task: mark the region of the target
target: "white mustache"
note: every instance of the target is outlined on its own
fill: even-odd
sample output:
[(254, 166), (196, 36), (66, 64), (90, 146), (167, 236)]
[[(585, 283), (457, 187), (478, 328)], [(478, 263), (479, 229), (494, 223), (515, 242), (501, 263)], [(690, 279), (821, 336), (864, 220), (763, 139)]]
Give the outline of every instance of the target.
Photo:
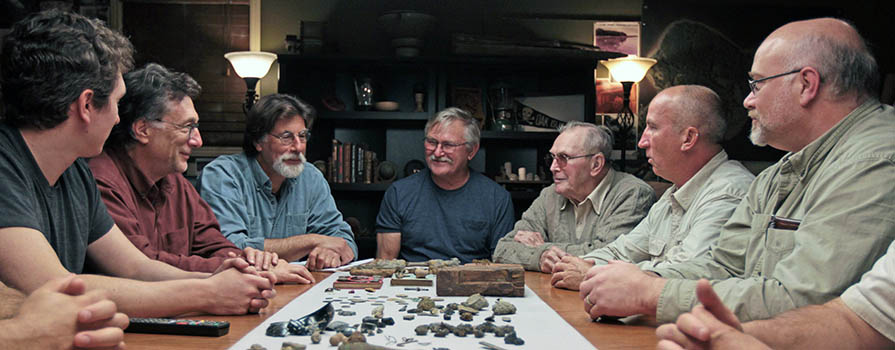
[(451, 159), (447, 157), (436, 157), (434, 154), (430, 156), (429, 159), (433, 161), (446, 162), (450, 164), (454, 163), (453, 162), (452, 159)]
[(280, 161), (291, 160), (303, 160), (302, 154), (300, 153), (296, 154), (285, 154), (281, 155), (279, 159)]

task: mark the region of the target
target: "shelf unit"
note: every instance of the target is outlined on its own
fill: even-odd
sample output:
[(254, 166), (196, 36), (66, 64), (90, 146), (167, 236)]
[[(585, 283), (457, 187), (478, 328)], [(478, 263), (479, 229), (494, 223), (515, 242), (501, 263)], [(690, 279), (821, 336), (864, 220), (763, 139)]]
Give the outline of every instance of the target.
[[(430, 116), (454, 103), (452, 93), (458, 87), (479, 91), (485, 119), (491, 117), (487, 99), (489, 88), (498, 82), (512, 86), (514, 94), (520, 96), (584, 95), (584, 121), (594, 121), (595, 97), (593, 71), (599, 59), (616, 57), (620, 54), (606, 53), (605, 57), (591, 58), (449, 56), (408, 58), (334, 55), (306, 56), (291, 54), (279, 54), (280, 73), (279, 92), (293, 94), (314, 105), (318, 112), (307, 152), (308, 161), (326, 160), (332, 155), (332, 140), (363, 144), (376, 153), (379, 161), (391, 161), (398, 168), (398, 179), (402, 178), (404, 165), (410, 160), (425, 160), (422, 143), (424, 125)], [(552, 183), (552, 176), (542, 161), (558, 132), (491, 131), (486, 129), (482, 132), (480, 151), (470, 163), (472, 168), (492, 178), (499, 174), (506, 161), (511, 161), (514, 171), (523, 165), (531, 173), (540, 175), (542, 181), (520, 186), (523, 182), (506, 183), (511, 190), (517, 219), (537, 196), (541, 188)], [(339, 208), (345, 217), (357, 217), (365, 231), (372, 235), (380, 202), (390, 183), (357, 184), (331, 183), (330, 187)], [(355, 108), (354, 79), (371, 78), (374, 85), (374, 101), (396, 101), (400, 107), (397, 111), (360, 110)], [(344, 110), (332, 111), (322, 102), (324, 97), (335, 98), (344, 104)], [(414, 112), (414, 91), (424, 93), (424, 112)], [(362, 247), (362, 251), (375, 251), (375, 237), (358, 237), (358, 242), (373, 242), (374, 247)]]

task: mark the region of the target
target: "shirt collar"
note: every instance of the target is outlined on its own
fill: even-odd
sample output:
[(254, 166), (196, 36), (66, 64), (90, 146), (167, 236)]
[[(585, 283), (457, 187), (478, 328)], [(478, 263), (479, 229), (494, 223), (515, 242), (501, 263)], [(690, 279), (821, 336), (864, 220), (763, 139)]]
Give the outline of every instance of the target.
[(873, 99), (870, 99), (853, 110), (829, 130), (797, 152), (785, 154), (781, 163), (784, 169), (789, 169), (793, 172), (799, 174), (799, 178), (802, 179), (809, 175), (808, 173), (814, 164), (823, 162), (827, 155), (841, 138), (843, 134), (849, 130), (851, 126), (868, 117), (873, 114), (866, 112), (871, 109), (879, 108), (880, 102)]
[(163, 199), (174, 189), (168, 181), (166, 176), (155, 183), (151, 183), (147, 175), (137, 167), (135, 162), (130, 156), (125, 149), (119, 149), (117, 150), (109, 150), (105, 151), (123, 173), (134, 190), (140, 197), (146, 197), (150, 196), (155, 197), (150, 199)]
[(675, 201), (684, 211), (688, 210), (689, 206), (693, 203), (699, 191), (709, 179), (715, 170), (721, 165), (728, 160), (728, 155), (723, 149), (714, 156), (681, 187), (678, 189), (675, 184), (668, 190), (671, 200)]
[(270, 179), (261, 166), (259, 160), (257, 159), (257, 155), (254, 157), (250, 157), (246, 155), (252, 177), (254, 180), (255, 184), (258, 189), (266, 189), (271, 192), (272, 187)]
[[(608, 194), (615, 176), (615, 171), (610, 168), (606, 175), (588, 196), (580, 203), (577, 205), (582, 205), (587, 201), (591, 201), (592, 208), (595, 214), (599, 215), (602, 211), (602, 205)], [(576, 205), (572, 201), (566, 198), (559, 210), (565, 210), (566, 206), (570, 204), (573, 206)]]

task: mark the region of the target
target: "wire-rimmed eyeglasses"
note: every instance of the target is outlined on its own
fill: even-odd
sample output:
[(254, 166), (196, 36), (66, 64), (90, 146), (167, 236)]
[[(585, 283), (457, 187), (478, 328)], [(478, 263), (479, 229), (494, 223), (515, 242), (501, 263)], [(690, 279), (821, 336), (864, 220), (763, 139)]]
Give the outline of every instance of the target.
[(306, 129), (294, 135), (291, 131), (286, 131), (278, 135), (276, 134), (269, 133), (270, 136), (278, 140), (282, 145), (286, 146), (290, 146), (294, 144), (296, 138), (302, 143), (307, 143), (307, 142), (311, 135), (311, 132), (307, 129)]
[(188, 135), (192, 135), (193, 131), (198, 129), (199, 125), (198, 121), (186, 124), (179, 124), (163, 120), (154, 120), (154, 122), (163, 123), (169, 125), (173, 127), (182, 133)]
[(560, 168), (565, 167), (568, 163), (568, 161), (580, 158), (590, 157), (595, 155), (598, 153), (584, 154), (585, 155), (570, 156), (562, 153), (555, 155), (551, 153), (547, 153), (544, 158), (544, 160), (548, 168), (552, 166), (554, 159)]
[(441, 145), (442, 149), (445, 153), (451, 153), (455, 151), (458, 147), (467, 145), (469, 142), (455, 143), (444, 141), (440, 141), (436, 139), (427, 136), (424, 140), (424, 145), (427, 151), (433, 151), (437, 149), (439, 144)]
[(749, 86), (752, 93), (755, 94), (760, 90), (757, 84), (764, 81), (784, 76), (800, 72), (804, 68), (800, 68), (794, 70), (783, 73), (778, 74), (762, 78), (756, 80), (748, 79)]

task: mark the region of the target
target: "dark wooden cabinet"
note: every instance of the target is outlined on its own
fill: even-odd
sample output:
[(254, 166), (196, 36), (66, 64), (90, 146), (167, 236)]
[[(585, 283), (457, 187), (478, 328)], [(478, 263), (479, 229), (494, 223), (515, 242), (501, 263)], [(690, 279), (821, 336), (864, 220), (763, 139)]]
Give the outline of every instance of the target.
[[(428, 118), (444, 108), (455, 105), (455, 93), (459, 90), (476, 93), (481, 101), (480, 112), (486, 121), (481, 140), (481, 149), (469, 166), (493, 179), (500, 174), (506, 161), (512, 162), (513, 171), (525, 166), (529, 173), (540, 175), (540, 181), (500, 181), (512, 193), (517, 220), (542, 189), (553, 180), (543, 160), (558, 132), (491, 131), (488, 121), (494, 116), (488, 102), (489, 88), (499, 83), (511, 86), (514, 96), (583, 95), (584, 107), (580, 120), (594, 121), (595, 94), (593, 73), (599, 59), (530, 57), (462, 57), (458, 56), (402, 58), (386, 57), (308, 56), (281, 54), (279, 58), (280, 69), (279, 92), (293, 94), (313, 105), (318, 112), (307, 151), (308, 160), (329, 162), (332, 152), (332, 139), (361, 145), (377, 153), (377, 160), (393, 162), (398, 171), (398, 179), (404, 177), (404, 165), (413, 160), (424, 161), (423, 129)], [(330, 183), (331, 189), (340, 210), (346, 218), (356, 218), (359, 225), (357, 232), (361, 258), (370, 257), (375, 253), (375, 220), (382, 197), (390, 183)], [(374, 101), (393, 101), (399, 103), (396, 111), (379, 111), (357, 107), (355, 95), (355, 80), (372, 80)], [(424, 93), (423, 112), (415, 112), (414, 93)], [(342, 110), (333, 110), (333, 106), (344, 105)]]

